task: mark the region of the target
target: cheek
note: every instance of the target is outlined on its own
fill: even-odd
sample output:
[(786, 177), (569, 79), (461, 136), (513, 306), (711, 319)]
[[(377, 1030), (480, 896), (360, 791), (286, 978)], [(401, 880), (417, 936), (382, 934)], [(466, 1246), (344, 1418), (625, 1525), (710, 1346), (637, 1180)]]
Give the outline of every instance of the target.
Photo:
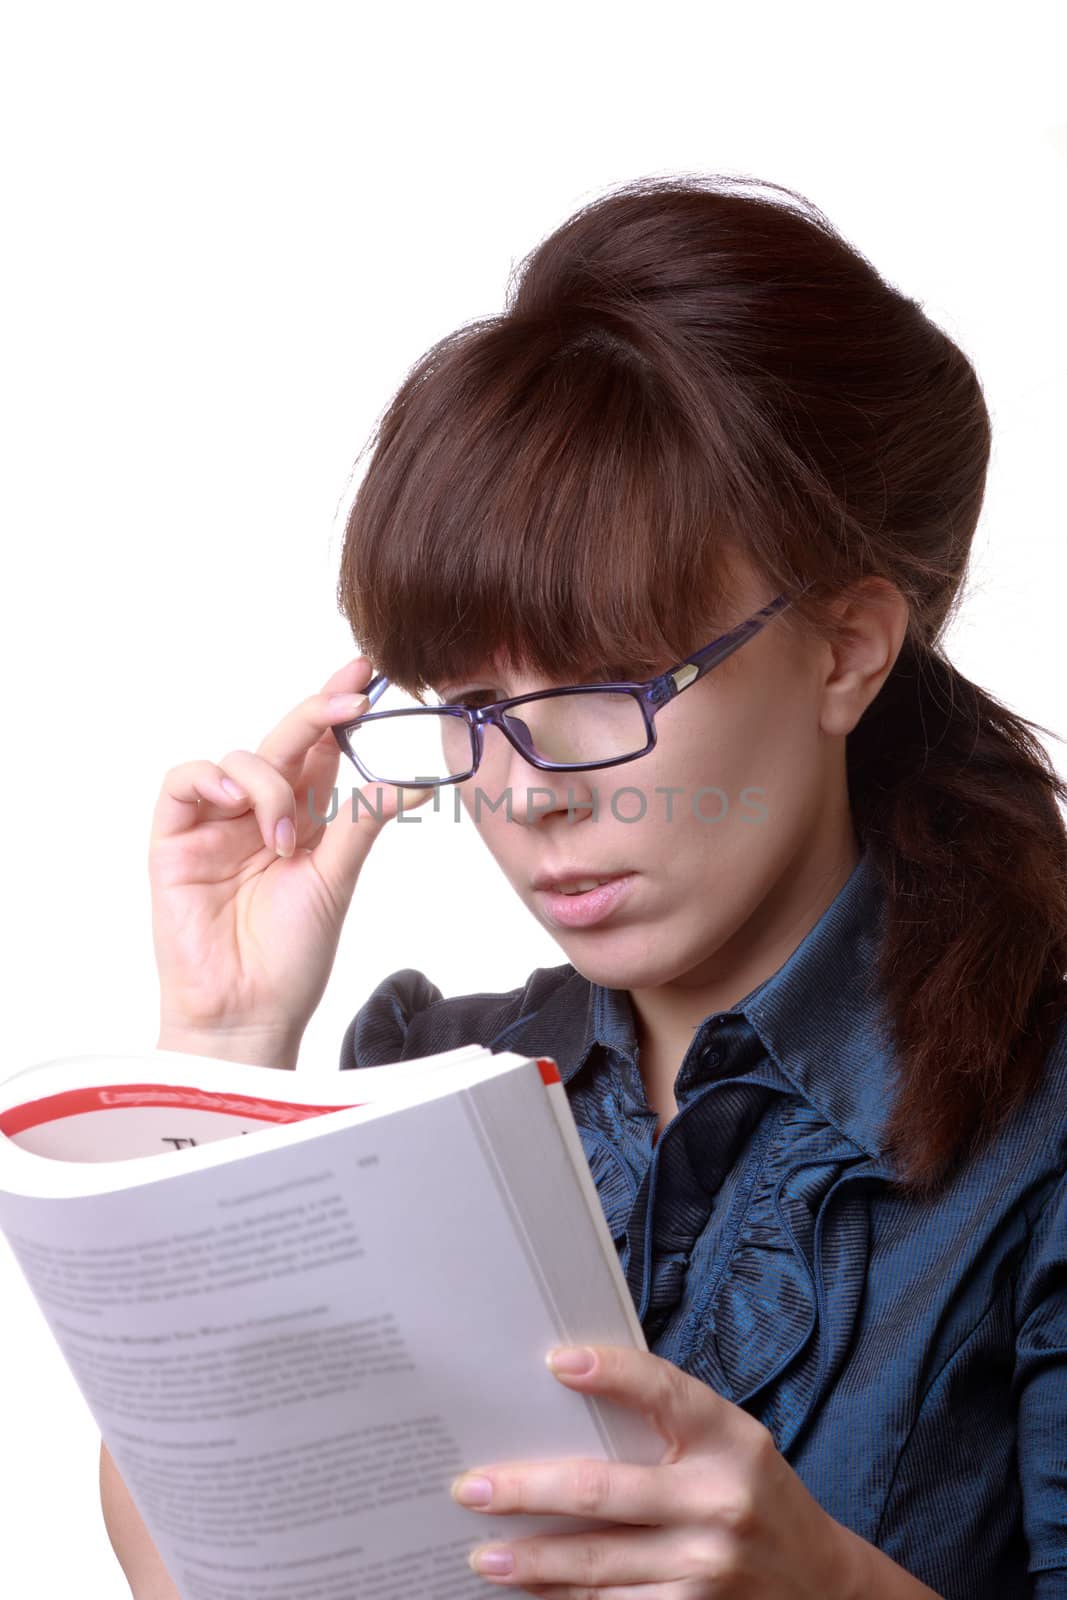
[(794, 689), (791, 694), (783, 687), (779, 704), (763, 708), (752, 720), (749, 734), (732, 771), (732, 791), (743, 804), (752, 800), (762, 806), (766, 821), (775, 825), (772, 831), (787, 830), (810, 816), (813, 807), (818, 806), (825, 787), (823, 770), (827, 748), (820, 735), (809, 704)]
[(690, 796), (702, 789), (721, 789), (731, 803), (736, 802), (744, 783), (758, 781), (753, 775), (761, 765), (766, 736), (757, 719), (740, 712), (739, 708), (719, 707), (717, 712), (674, 722), (669, 731), (665, 728), (660, 743), (650, 757), (646, 781), (650, 795), (656, 786), (676, 786), (685, 792), (678, 798), (688, 809)]
[[(716, 706), (678, 730), (648, 783), (676, 785), (685, 791), (676, 801), (676, 812), (691, 837), (695, 828), (709, 846), (736, 827), (750, 834), (756, 821), (769, 822), (773, 816), (783, 823), (810, 808), (812, 793), (820, 788), (820, 746), (811, 706), (802, 684), (774, 676), (747, 694), (722, 698)], [(714, 820), (693, 822), (693, 799), (702, 817)]]

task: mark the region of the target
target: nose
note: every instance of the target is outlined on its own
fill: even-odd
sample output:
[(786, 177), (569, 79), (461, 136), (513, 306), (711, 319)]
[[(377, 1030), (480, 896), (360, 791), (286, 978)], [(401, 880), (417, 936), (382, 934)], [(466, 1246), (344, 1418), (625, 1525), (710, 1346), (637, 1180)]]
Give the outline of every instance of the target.
[(481, 782), (486, 804), (492, 803), (496, 812), (526, 826), (544, 825), (546, 818), (557, 816), (571, 822), (580, 820), (594, 813), (591, 780), (597, 773), (588, 771), (548, 772), (536, 766), (514, 747), (499, 728), (490, 727), (485, 730), (482, 761), (474, 779), (475, 783)]

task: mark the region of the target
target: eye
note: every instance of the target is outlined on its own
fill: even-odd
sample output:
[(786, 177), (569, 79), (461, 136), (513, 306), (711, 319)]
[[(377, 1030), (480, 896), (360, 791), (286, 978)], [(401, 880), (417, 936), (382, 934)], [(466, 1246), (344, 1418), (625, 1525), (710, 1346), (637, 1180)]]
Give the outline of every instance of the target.
[(478, 704), (488, 704), (495, 698), (499, 698), (487, 690), (470, 690), (460, 692), (441, 699), (441, 704), (447, 706), (462, 706), (473, 709)]

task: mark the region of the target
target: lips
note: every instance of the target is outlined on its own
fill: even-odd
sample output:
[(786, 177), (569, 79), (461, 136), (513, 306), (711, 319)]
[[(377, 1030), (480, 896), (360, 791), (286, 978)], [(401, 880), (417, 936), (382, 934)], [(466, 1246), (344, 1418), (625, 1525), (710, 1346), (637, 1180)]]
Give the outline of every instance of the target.
[(590, 929), (613, 921), (617, 910), (632, 898), (637, 876), (633, 871), (613, 876), (598, 887), (581, 892), (563, 893), (549, 886), (539, 890), (539, 910), (552, 925), (562, 930)]
[(558, 871), (547, 871), (537, 875), (532, 881), (532, 888), (554, 892), (563, 892), (569, 889), (573, 890), (579, 884), (588, 884), (594, 880), (598, 883), (606, 882), (626, 875), (630, 869), (621, 869), (617, 871), (582, 867)]

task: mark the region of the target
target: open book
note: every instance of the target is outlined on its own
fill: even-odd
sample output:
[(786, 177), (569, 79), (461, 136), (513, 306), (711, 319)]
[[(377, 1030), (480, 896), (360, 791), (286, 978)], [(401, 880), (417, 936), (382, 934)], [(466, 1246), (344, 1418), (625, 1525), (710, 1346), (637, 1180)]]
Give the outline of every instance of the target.
[(601, 1527), (588, 1519), (530, 1514), (492, 1517), (455, 1505), (448, 1486), (464, 1469), (511, 1459), (579, 1457), (658, 1463), (665, 1443), (635, 1411), (568, 1390), (543, 1363), (553, 1344), (593, 1342), (647, 1348), (555, 1063), (475, 1046), (326, 1079), (163, 1050), (127, 1057), (81, 1056), (47, 1062), (0, 1081), (0, 1225), (183, 1600), (443, 1600), (486, 1593), (465, 1558), (483, 1540)]

